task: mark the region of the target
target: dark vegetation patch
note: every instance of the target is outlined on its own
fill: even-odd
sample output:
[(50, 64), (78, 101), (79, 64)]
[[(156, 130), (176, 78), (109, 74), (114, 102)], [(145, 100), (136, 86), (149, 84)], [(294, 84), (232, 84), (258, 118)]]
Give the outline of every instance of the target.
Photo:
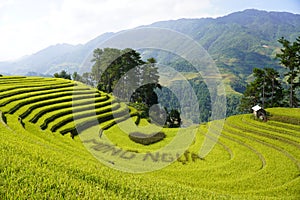
[(277, 116), (272, 116), (271, 115), (270, 120), (277, 121), (281, 122), (286, 123), (297, 125), (300, 125), (300, 118), (296, 118), (288, 116), (279, 116), (275, 115)]
[(137, 143), (139, 143), (145, 145), (149, 145), (160, 141), (164, 139), (166, 136), (164, 132), (159, 132), (150, 134), (146, 134), (138, 132), (134, 132), (129, 134), (129, 138), (133, 141)]

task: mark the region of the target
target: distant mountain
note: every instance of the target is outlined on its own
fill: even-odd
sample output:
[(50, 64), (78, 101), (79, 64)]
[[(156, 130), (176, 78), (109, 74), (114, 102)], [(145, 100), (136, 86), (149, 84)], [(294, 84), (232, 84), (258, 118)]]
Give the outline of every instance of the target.
[[(300, 15), (283, 12), (269, 12), (251, 9), (233, 13), (226, 16), (217, 18), (185, 19), (157, 22), (143, 27), (155, 27), (168, 28), (188, 35), (200, 43), (210, 54), (217, 64), (222, 73), (229, 73), (241, 77), (245, 77), (249, 75), (254, 67), (271, 67), (280, 68), (278, 61), (274, 59), (276, 52), (279, 52), (280, 44), (276, 41), (283, 36), (289, 40), (293, 40), (300, 35)], [(65, 69), (71, 72), (76, 71), (87, 55), (95, 49), (99, 43), (111, 37), (115, 33), (106, 33), (83, 45), (75, 45), (61, 44), (49, 47), (30, 56), (13, 63), (0, 63), (0, 73), (23, 74), (30, 72), (49, 74)]]
[(183, 19), (171, 21), (158, 22), (150, 25), (152, 27), (168, 28), (189, 35), (201, 44), (210, 54), (217, 64), (217, 66), (225, 71), (243, 75), (249, 75), (254, 67), (272, 67), (279, 68), (278, 61), (274, 60), (275, 54), (279, 51), (280, 45), (277, 40), (282, 37), (293, 40), (300, 35), (300, 15), (283, 12), (269, 12), (250, 9), (243, 11), (230, 14), (226, 16), (214, 19), (210, 18), (202, 19)]
[(0, 62), (0, 73), (5, 74), (14, 74), (29, 75), (40, 74), (51, 75), (64, 69), (71, 72), (76, 71), (87, 55), (96, 48), (98, 44), (110, 37), (114, 33), (106, 33), (101, 35), (94, 39), (83, 45), (76, 45), (76, 46), (68, 44), (58, 44), (44, 49), (30, 56), (26, 56), (26, 57), (15, 62)]

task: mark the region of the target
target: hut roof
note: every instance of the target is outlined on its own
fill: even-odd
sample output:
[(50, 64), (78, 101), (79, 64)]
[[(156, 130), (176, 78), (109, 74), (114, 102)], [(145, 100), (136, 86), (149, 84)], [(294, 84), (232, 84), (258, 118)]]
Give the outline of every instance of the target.
[(252, 107), (252, 110), (257, 111), (261, 109), (262, 109), (259, 105), (255, 105), (257, 106)]

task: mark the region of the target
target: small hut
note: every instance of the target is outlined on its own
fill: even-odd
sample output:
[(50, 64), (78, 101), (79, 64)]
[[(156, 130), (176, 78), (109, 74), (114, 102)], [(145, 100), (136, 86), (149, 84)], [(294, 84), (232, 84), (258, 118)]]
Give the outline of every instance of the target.
[(265, 110), (261, 107), (258, 105), (257, 105), (253, 107), (252, 108), (254, 116), (258, 119), (261, 119), (263, 121), (267, 121), (267, 114)]

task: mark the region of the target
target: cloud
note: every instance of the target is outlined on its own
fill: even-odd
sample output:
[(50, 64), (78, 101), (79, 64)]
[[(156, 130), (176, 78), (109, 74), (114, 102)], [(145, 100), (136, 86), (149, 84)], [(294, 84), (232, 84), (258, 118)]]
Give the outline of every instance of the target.
[(203, 11), (204, 11), (211, 6), (209, 0), (205, 0), (200, 3), (196, 0), (167, 0), (163, 1), (157, 0), (148, 1), (140, 0), (125, 0), (121, 1), (117, 0), (102, 0), (98, 1), (94, 0), (65, 0), (59, 10), (55, 10), (49, 17), (49, 22), (51, 26), (57, 33), (62, 32), (69, 33), (65, 40), (74, 43), (76, 40), (82, 42), (87, 40), (87, 38), (91, 39), (91, 36), (95, 36), (101, 33), (109, 31), (117, 31), (142, 25), (165, 19), (170, 19), (188, 17), (199, 17), (203, 16)]
[[(216, 17), (234, 10), (238, 10), (242, 6), (253, 5), (259, 0), (248, 0), (238, 4), (236, 0), (227, 1), (219, 0), (126, 0), (54, 0), (48, 1), (26, 0), (0, 0), (0, 61), (9, 58), (15, 58), (26, 54), (30, 54), (48, 46), (59, 43), (69, 43), (73, 44), (84, 43), (92, 39), (105, 32), (114, 32), (152, 23), (157, 21), (184, 18)], [(270, 1), (266, 1), (265, 5)], [(284, 3), (288, 6), (290, 4)]]
[(7, 58), (12, 58), (37, 51), (50, 45), (63, 42), (75, 44), (80, 43), (84, 43), (105, 32), (114, 32), (163, 20), (183, 18), (191, 18), (209, 16), (208, 10), (211, 8), (211, 0), (204, 0), (200, 1), (196, 0), (154, 0), (150, 1), (142, 0), (60, 0), (47, 1), (23, 0), (7, 0), (0, 3), (0, 27), (1, 36), (0, 41), (1, 45), (0, 50), (0, 60)]
[(0, 3), (0, 9), (4, 7), (13, 3), (13, 0), (1, 0)]

